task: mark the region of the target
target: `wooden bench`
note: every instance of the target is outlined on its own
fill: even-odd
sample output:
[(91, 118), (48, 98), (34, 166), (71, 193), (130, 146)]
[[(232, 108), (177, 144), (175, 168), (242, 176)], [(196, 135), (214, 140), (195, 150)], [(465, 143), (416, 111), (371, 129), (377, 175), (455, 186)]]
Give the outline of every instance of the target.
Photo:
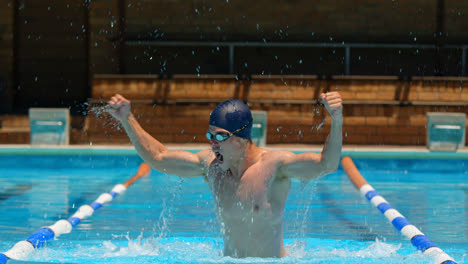
[[(249, 80), (239, 80), (233, 75), (175, 75), (170, 79), (162, 79), (157, 76), (147, 76), (141, 80), (137, 75), (124, 77), (116, 76), (103, 76), (95, 82), (98, 90), (93, 92), (95, 102), (103, 102), (104, 98), (119, 92), (133, 101), (133, 112), (145, 129), (163, 142), (185, 143), (189, 142), (206, 143), (204, 135), (208, 125), (209, 113), (219, 102), (233, 97), (246, 101), (252, 110), (267, 110), (268, 114), (267, 142), (271, 144), (280, 143), (310, 143), (323, 144), (330, 127), (330, 121), (323, 107), (317, 104), (320, 93), (330, 91), (339, 91), (343, 97), (344, 109), (343, 139), (345, 144), (409, 144), (424, 145), (425, 139), (426, 111), (442, 111), (466, 112), (465, 106), (468, 100), (466, 83), (468, 78), (415, 77), (412, 81), (401, 80), (396, 76), (333, 76), (327, 79), (320, 79), (316, 76), (275, 76), (255, 75)], [(107, 143), (114, 142), (129, 142), (124, 132), (115, 121), (101, 112), (101, 115), (88, 115), (86, 123), (86, 133), (90, 141)]]
[(131, 99), (136, 102), (150, 103), (157, 97), (164, 93), (164, 84), (159, 75), (120, 75), (107, 74), (103, 75), (95, 75), (93, 79), (92, 94), (92, 102), (107, 101), (111, 97), (117, 93), (123, 96)]
[(400, 104), (400, 94), (403, 88), (404, 83), (400, 81), (397, 76), (332, 76), (328, 86), (328, 91), (339, 91), (345, 104), (354, 104), (360, 105), (364, 104), (379, 105), (396, 105)]
[(404, 101), (405, 100), (414, 105), (429, 105), (440, 106), (444, 105), (449, 106), (464, 106), (468, 105), (468, 78), (464, 77), (413, 77), (408, 92), (404, 96)]
[(223, 101), (234, 98), (240, 99), (243, 95), (243, 91), (241, 89), (240, 81), (238, 81), (236, 75), (174, 75), (169, 82), (168, 91), (165, 98), (165, 102), (170, 103), (214, 103)]
[(248, 86), (246, 100), (251, 103), (274, 104), (316, 104), (321, 90), (323, 90), (323, 81), (319, 80), (316, 75), (252, 75), (251, 80)]
[(170, 79), (161, 79), (159, 75), (96, 75), (93, 81), (92, 96), (91, 102), (95, 103), (104, 102), (117, 93), (127, 98), (131, 99), (135, 103), (164, 103), (168, 104), (179, 103), (205, 103), (220, 102), (232, 98), (241, 98), (242, 92), (239, 83), (236, 78), (236, 75), (175, 75)]

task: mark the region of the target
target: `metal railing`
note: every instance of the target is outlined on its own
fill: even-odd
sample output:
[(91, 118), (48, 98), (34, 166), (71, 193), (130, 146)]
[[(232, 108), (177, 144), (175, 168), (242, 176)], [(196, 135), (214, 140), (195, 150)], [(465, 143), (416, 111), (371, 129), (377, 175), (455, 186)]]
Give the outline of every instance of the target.
[(126, 40), (123, 44), (131, 46), (157, 46), (180, 47), (228, 47), (229, 51), (229, 73), (234, 74), (234, 67), (235, 49), (238, 47), (262, 47), (305, 48), (341, 48), (345, 50), (345, 75), (350, 75), (351, 71), (350, 67), (351, 63), (351, 49), (356, 48), (368, 48), (373, 49), (382, 48), (405, 49), (436, 49), (440, 48), (447, 49), (454, 49), (461, 50), (462, 54), (460, 59), (462, 68), (459, 76), (466, 76), (466, 61), (468, 45), (445, 45), (441, 48), (435, 44), (417, 44), (395, 43), (347, 43), (343, 42), (339, 43), (317, 42), (265, 42), (255, 41), (251, 42), (207, 41), (179, 41), (133, 40)]

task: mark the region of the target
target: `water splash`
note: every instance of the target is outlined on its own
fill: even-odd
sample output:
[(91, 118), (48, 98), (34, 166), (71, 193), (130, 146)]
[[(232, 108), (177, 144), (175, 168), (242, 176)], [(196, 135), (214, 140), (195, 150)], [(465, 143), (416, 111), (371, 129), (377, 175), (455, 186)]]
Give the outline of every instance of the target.
[(159, 240), (145, 239), (141, 235), (133, 240), (126, 236), (127, 241), (104, 241), (96, 245), (89, 246), (83, 242), (72, 248), (51, 249), (47, 248), (34, 254), (31, 260), (36, 261), (65, 261), (79, 263), (107, 263), (111, 262), (116, 264), (125, 263), (352, 263), (370, 263), (374, 264), (383, 263), (430, 263), (431, 259), (418, 252), (406, 254), (401, 253), (401, 244), (392, 244), (379, 241), (369, 242), (346, 240), (318, 239), (292, 240), (286, 240), (286, 247), (290, 255), (281, 259), (273, 258), (249, 258), (237, 259), (229, 257), (223, 257), (222, 252), (216, 242), (216, 238), (178, 237), (172, 237)]
[(89, 115), (93, 115), (96, 119), (99, 119), (101, 123), (100, 126), (105, 127), (111, 127), (117, 130), (121, 130), (123, 129), (118, 121), (111, 116), (109, 112), (109, 107), (106, 102), (102, 101), (100, 102), (99, 102), (94, 105), (90, 106), (89, 111)]

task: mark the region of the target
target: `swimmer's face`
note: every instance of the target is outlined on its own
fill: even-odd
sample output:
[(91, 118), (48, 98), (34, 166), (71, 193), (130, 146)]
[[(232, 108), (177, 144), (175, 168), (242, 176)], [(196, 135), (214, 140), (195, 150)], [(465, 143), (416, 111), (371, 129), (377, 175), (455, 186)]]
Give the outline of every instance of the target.
[[(211, 149), (215, 155), (215, 161), (224, 169), (229, 169), (232, 164), (233, 159), (240, 155), (242, 147), (242, 141), (243, 139), (236, 136), (232, 134), (228, 131), (224, 129), (214, 126), (209, 126), (208, 133), (210, 133), (212, 138), (210, 141)], [(215, 139), (217, 134), (224, 135), (222, 136), (229, 135), (227, 139), (223, 141), (219, 141)]]

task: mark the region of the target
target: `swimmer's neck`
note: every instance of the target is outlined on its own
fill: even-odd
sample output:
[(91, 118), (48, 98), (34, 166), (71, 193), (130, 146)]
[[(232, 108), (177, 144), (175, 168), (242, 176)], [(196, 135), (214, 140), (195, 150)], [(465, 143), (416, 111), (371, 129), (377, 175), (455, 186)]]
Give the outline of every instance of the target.
[(250, 141), (246, 141), (245, 146), (241, 150), (237, 159), (233, 160), (232, 164), (228, 170), (234, 178), (239, 179), (240, 179), (246, 170), (255, 163), (257, 162), (257, 158), (259, 154), (260, 152), (261, 154), (261, 149), (251, 142)]

